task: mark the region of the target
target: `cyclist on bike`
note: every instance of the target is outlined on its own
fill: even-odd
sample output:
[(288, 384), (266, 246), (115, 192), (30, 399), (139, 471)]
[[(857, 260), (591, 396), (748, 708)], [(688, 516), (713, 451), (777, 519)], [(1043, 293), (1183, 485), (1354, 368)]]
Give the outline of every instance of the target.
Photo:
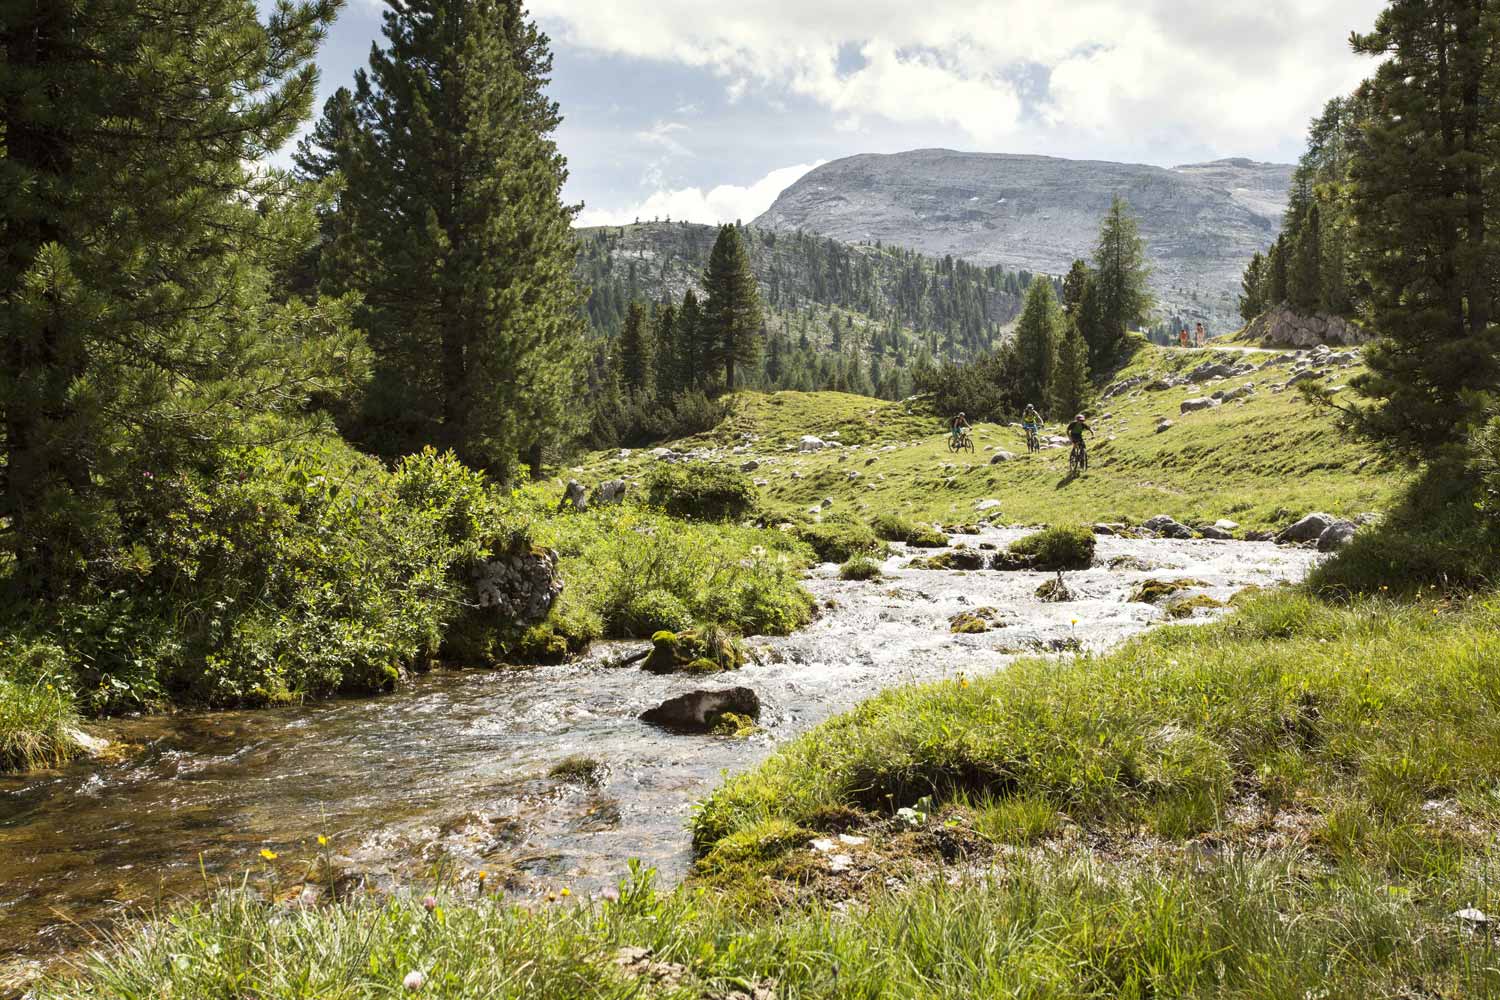
[(1097, 436), (1094, 430), (1089, 424), (1081, 412), (1067, 426), (1066, 432), (1073, 445), (1075, 451), (1086, 454), (1086, 446), (1084, 440), (1084, 432), (1087, 431), (1090, 436)]
[(961, 440), (963, 435), (971, 431), (971, 426), (967, 418), (966, 413), (961, 412), (954, 417), (950, 423), (950, 430), (952, 442), (956, 444)]
[(1039, 443), (1037, 437), (1043, 421), (1041, 416), (1034, 404), (1028, 404), (1023, 414), (1022, 419), (1023, 428), (1026, 434), (1029, 446), (1035, 449)]

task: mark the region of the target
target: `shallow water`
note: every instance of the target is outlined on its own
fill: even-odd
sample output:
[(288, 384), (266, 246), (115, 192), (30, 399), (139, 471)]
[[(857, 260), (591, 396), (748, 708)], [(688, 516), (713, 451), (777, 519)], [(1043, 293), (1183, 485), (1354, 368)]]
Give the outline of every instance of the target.
[[(685, 825), (692, 806), (718, 783), (722, 771), (745, 770), (791, 736), (893, 684), (1000, 670), (1020, 644), (1075, 639), (1089, 649), (1105, 648), (1162, 620), (1159, 610), (1126, 600), (1135, 583), (1155, 577), (1193, 577), (1211, 584), (1209, 593), (1224, 599), (1246, 585), (1301, 579), (1317, 556), (1268, 544), (1100, 538), (1097, 569), (1066, 575), (1077, 601), (1045, 605), (1033, 595), (1044, 573), (904, 571), (907, 554), (891, 558), (884, 582), (842, 583), (831, 565), (817, 570), (809, 585), (821, 600), (837, 602), (813, 626), (791, 638), (752, 641), (762, 661), (721, 679), (662, 677), (607, 664), (644, 644), (605, 645), (580, 664), (522, 671), (441, 672), (388, 697), (317, 704), (293, 709), (118, 720), (98, 728), (107, 738), (136, 747), (118, 764), (83, 763), (65, 770), (0, 779), (0, 960), (54, 953), (86, 942), (91, 928), (157, 903), (203, 893), (205, 885), (275, 868), (287, 883), (298, 880), (323, 833), (349, 869), (382, 884), (427, 876), (439, 862), (452, 871), (487, 869), (515, 895), (596, 889), (617, 882), (629, 858), (639, 858), (671, 880), (686, 874), (690, 861)], [(748, 741), (668, 735), (636, 720), (638, 713), (688, 689), (740, 685), (753, 687), (765, 702), (764, 732)], [(605, 761), (610, 771), (600, 788), (549, 779), (552, 765), (575, 753)], [(983, 605), (1000, 609), (1005, 627), (983, 635), (952, 636), (948, 617)], [(1149, 571), (1102, 568), (1123, 554), (1153, 565)], [(1003, 545), (1022, 532), (996, 531), (962, 541)], [(260, 861), (262, 847), (280, 854), (272, 866)]]

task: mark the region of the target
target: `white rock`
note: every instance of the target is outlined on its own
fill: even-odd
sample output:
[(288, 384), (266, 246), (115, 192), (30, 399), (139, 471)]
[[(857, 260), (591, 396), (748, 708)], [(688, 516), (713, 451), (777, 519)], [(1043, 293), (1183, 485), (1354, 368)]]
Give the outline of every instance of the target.
[(867, 837), (845, 834), (840, 834), (838, 840), (843, 844), (847, 846), (860, 846), (869, 842)]
[(819, 838), (811, 841), (809, 846), (813, 850), (822, 853), (831, 853), (834, 849), (834, 843), (831, 839), (825, 838)]
[(981, 512), (993, 510), (998, 508), (1002, 505), (1000, 501), (996, 499), (985, 499), (975, 503), (975, 510)]

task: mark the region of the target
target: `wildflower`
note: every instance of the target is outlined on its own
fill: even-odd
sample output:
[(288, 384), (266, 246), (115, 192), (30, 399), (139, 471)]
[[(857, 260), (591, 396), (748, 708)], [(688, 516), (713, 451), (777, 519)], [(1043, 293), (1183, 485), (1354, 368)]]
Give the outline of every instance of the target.
[(605, 888), (599, 894), (601, 898), (608, 902), (618, 902), (620, 898), (620, 894), (618, 890), (614, 888)]
[(427, 895), (422, 901), (423, 908), (430, 913), (434, 911), (437, 907), (437, 901), (435, 897), (431, 895)]
[(327, 836), (319, 834), (317, 838), (317, 842), (319, 846), (327, 846), (329, 842)]
[(275, 852), (267, 848), (262, 848), (259, 855), (266, 861), (273, 861), (278, 858), (278, 854)]
[(567, 897), (571, 896), (571, 892), (569, 888), (563, 887), (560, 891), (560, 895), (563, 897)]
[(415, 992), (421, 989), (425, 983), (425, 976), (420, 970), (413, 970), (407, 974), (403, 981), (404, 988), (409, 992)]

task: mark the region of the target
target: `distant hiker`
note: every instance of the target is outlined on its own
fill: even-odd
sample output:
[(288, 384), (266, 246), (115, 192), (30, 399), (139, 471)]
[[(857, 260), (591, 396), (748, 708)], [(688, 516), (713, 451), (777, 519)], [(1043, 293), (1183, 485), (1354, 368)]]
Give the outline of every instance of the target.
[(1181, 330), (1179, 336), (1179, 343), (1180, 347), (1186, 349), (1189, 345), (1189, 331), (1185, 325)]
[(1205, 329), (1202, 323), (1198, 322), (1196, 325), (1196, 340), (1197, 346), (1201, 348), (1206, 346), (1207, 337)]

